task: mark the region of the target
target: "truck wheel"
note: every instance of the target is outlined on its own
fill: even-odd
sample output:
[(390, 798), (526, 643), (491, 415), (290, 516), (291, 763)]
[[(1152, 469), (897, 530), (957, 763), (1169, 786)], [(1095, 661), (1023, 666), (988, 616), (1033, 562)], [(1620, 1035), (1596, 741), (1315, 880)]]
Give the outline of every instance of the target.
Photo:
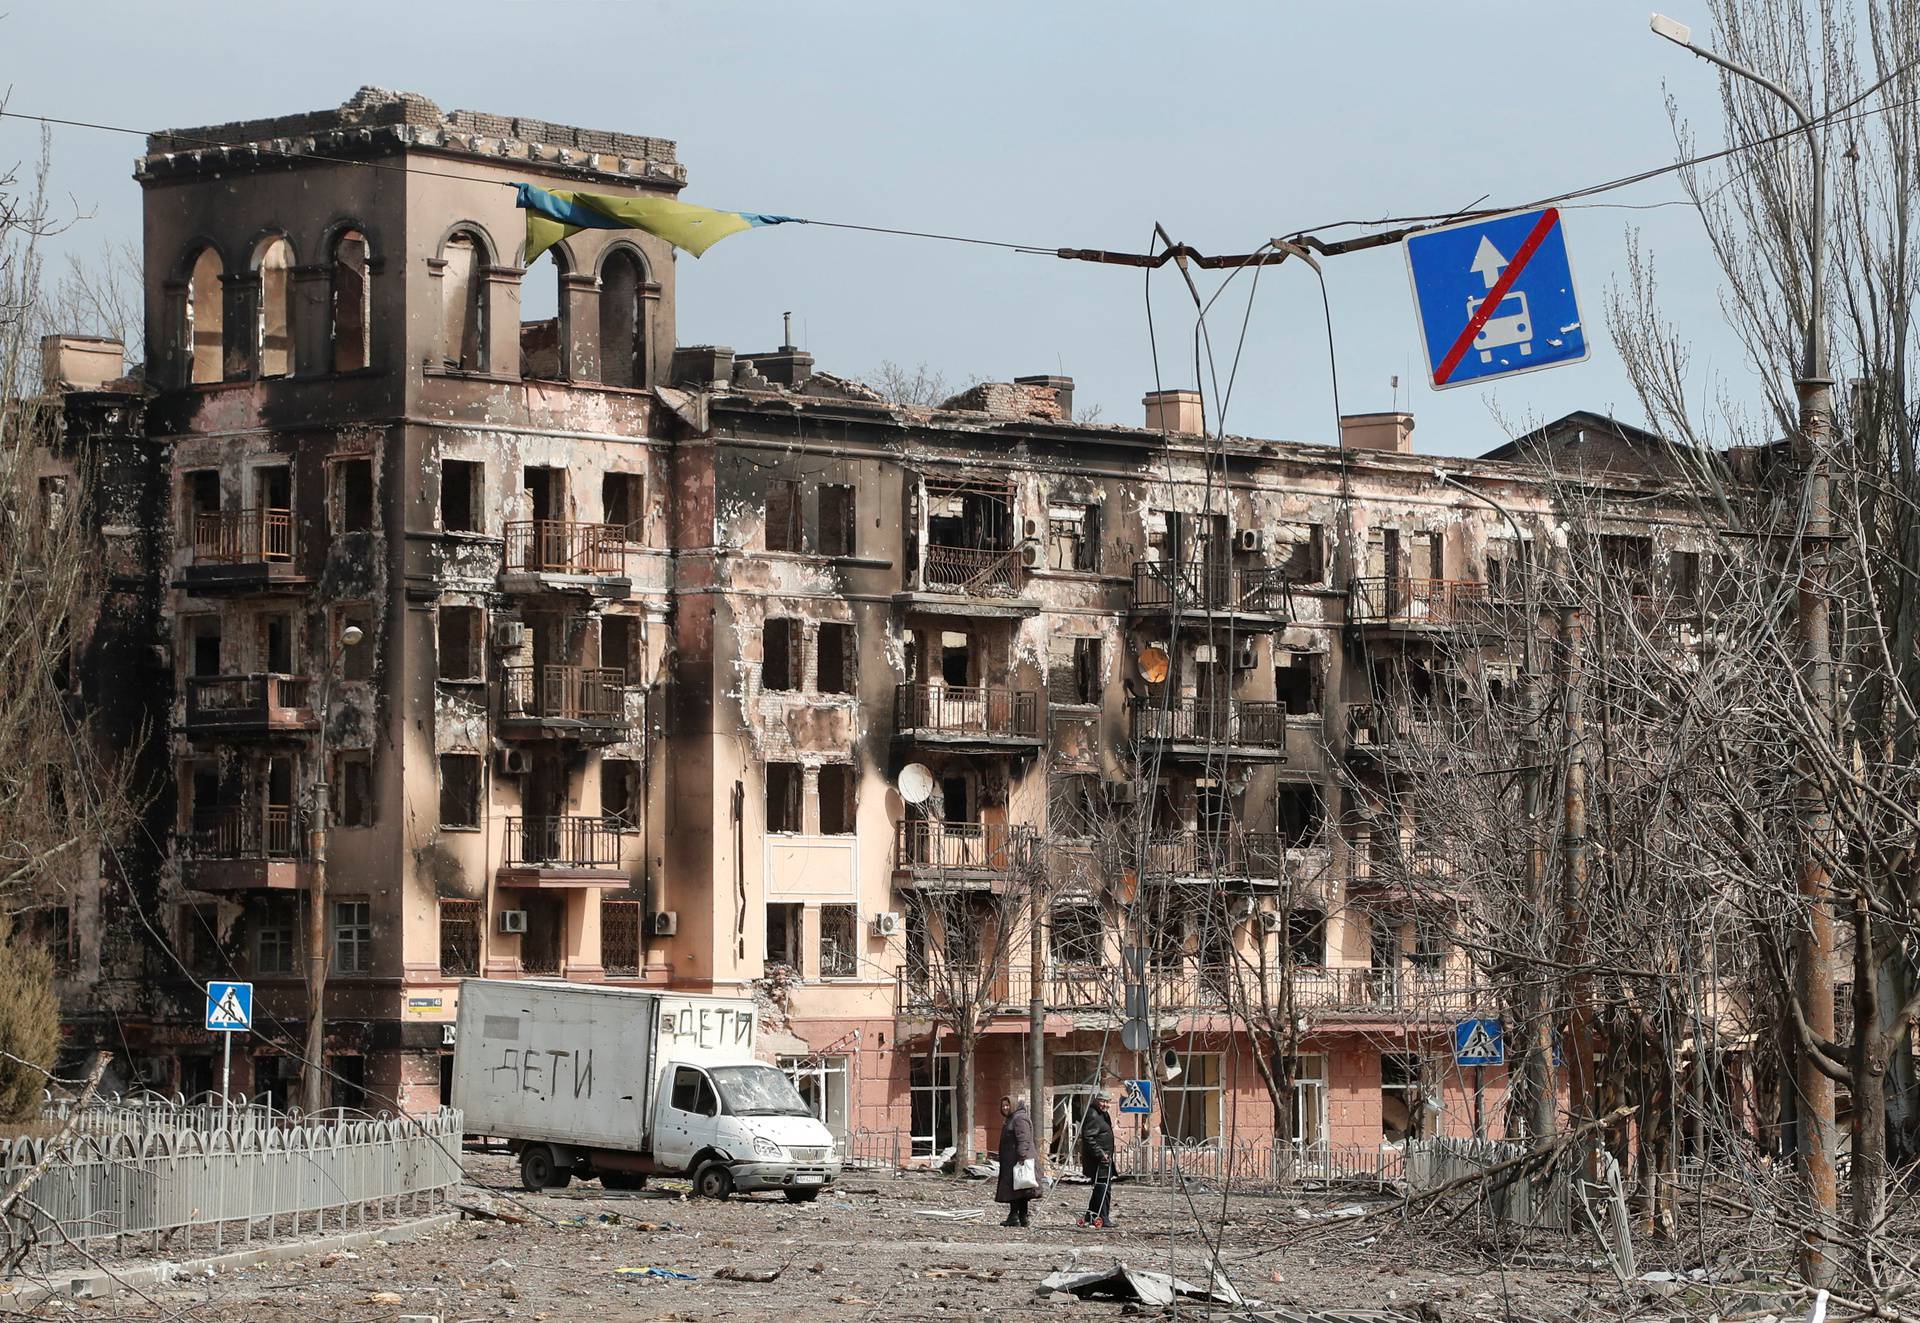
[(814, 1202), (818, 1198), (820, 1191), (812, 1188), (804, 1189), (787, 1188), (783, 1191), (784, 1197), (788, 1202), (797, 1204)]
[(694, 1178), (694, 1190), (700, 1197), (723, 1200), (731, 1193), (733, 1183), (730, 1171), (718, 1162), (709, 1162), (698, 1171)]
[(534, 1145), (523, 1150), (521, 1157), (521, 1176), (524, 1189), (530, 1192), (539, 1192), (548, 1188), (564, 1188), (570, 1181), (572, 1173), (559, 1171), (551, 1149), (543, 1145)]
[(647, 1176), (643, 1173), (620, 1171), (604, 1171), (599, 1174), (603, 1187), (609, 1190), (640, 1190), (646, 1188)]

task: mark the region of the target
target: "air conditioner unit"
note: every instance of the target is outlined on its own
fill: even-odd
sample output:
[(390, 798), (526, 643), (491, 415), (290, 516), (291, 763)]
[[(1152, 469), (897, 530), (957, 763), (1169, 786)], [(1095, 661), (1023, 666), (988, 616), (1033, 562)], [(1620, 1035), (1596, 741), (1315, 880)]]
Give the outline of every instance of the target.
[(1020, 549), (1020, 558), (1022, 566), (1029, 569), (1043, 568), (1045, 561), (1045, 550), (1041, 543), (1030, 541), (1023, 544)]
[(510, 747), (497, 750), (496, 765), (500, 774), (507, 776), (523, 776), (531, 771), (531, 756), (525, 749)]
[(524, 910), (504, 910), (499, 913), (500, 931), (504, 934), (525, 934), (528, 930), (528, 913)]
[(872, 928), (875, 935), (881, 937), (891, 937), (900, 933), (902, 917), (899, 912), (886, 911), (877, 913), (873, 917)]
[(1112, 804), (1132, 804), (1137, 802), (1137, 788), (1132, 781), (1110, 781), (1105, 784), (1105, 790), (1107, 801)]
[(1196, 664), (1203, 665), (1214, 664), (1218, 659), (1218, 649), (1213, 644), (1199, 644), (1193, 648), (1193, 660)]
[(494, 620), (492, 627), (493, 644), (496, 650), (506, 652), (517, 651), (525, 644), (526, 626), (522, 621), (509, 619)]
[(1042, 521), (1036, 518), (1028, 517), (1023, 520), (1023, 535), (1026, 540), (1033, 541), (1039, 539), (1043, 533)]
[(1264, 548), (1265, 540), (1264, 530), (1249, 528), (1238, 530), (1236, 544), (1239, 550), (1243, 552), (1258, 552)]
[(650, 914), (648, 922), (649, 934), (656, 937), (671, 937), (677, 934), (677, 911), (658, 911)]
[(1268, 934), (1277, 933), (1283, 930), (1285, 926), (1283, 916), (1275, 910), (1260, 910), (1257, 915), (1260, 931)]
[(1252, 637), (1238, 641), (1235, 653), (1235, 668), (1242, 670), (1250, 670), (1255, 668), (1258, 656), (1256, 642)]

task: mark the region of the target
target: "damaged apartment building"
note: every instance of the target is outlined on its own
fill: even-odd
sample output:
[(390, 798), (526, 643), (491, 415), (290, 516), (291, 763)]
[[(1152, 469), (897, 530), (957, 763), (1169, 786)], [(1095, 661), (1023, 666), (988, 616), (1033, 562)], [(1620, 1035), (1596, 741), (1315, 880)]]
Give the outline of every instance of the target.
[[(797, 1083), (839, 1135), (884, 1134), (923, 1154), (953, 1144), (959, 1076), (938, 974), (984, 958), (967, 899), (1042, 887), (1041, 961), (1023, 936), (988, 989), (974, 1075), (980, 1115), (1023, 1085), (1031, 998), (1043, 1003), (1050, 1104), (1147, 1070), (1165, 1080), (1159, 1124), (1184, 1141), (1240, 1129), (1343, 1144), (1470, 1128), (1466, 1085), (1444, 1045), (1481, 995), (1440, 907), (1375, 868), (1419, 843), (1356, 803), (1384, 779), (1464, 611), (1530, 556), (1502, 510), (1536, 530), (1555, 517), (1543, 470), (1515, 460), (1418, 456), (1407, 414), (1356, 416), (1323, 444), (1208, 438), (1195, 392), (1155, 391), (1139, 427), (1075, 421), (1072, 381), (1052, 374), (979, 385), (934, 408), (895, 405), (786, 342), (768, 354), (676, 345), (673, 250), (640, 230), (585, 230), (526, 269), (513, 183), (673, 197), (686, 181), (670, 141), (438, 108), (421, 97), (365, 90), (337, 110), (156, 134), (135, 171), (144, 191), (148, 367), (134, 410), (156, 597), (148, 648), (99, 658), (140, 672), (164, 794), (151, 855), (83, 905), (102, 921), (74, 924), (69, 1041), (115, 1050), (134, 1079), (192, 1093), (218, 1084), (193, 977), (254, 980), (263, 1030), (237, 1052), (235, 1088), (289, 1100), (307, 1004), (302, 971), (316, 808), (326, 796), (327, 1057), (341, 1105), (423, 1107), (442, 1099), (462, 978), (535, 976), (761, 994)], [(1274, 1118), (1245, 1032), (1210, 977), (1233, 952), (1283, 946), (1300, 1022), (1293, 1115)], [(1699, 546), (1650, 470), (1609, 479), (1636, 497), (1615, 538), (1648, 574), (1673, 574)], [(1120, 1048), (1123, 948), (1139, 948), (1157, 1033), (1178, 1069)], [(118, 940), (135, 905), (167, 936), (168, 959)], [(1579, 416), (1541, 435), (1560, 447), (1586, 443)], [(1141, 844), (1115, 851), (1101, 838), (1128, 821)], [(1193, 921), (1224, 893), (1231, 923)]]

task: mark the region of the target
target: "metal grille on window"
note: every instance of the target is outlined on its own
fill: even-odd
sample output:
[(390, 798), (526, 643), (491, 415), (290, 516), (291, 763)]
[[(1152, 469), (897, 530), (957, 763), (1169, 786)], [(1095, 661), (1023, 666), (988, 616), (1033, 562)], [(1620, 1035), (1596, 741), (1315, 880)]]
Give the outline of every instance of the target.
[(440, 967), (442, 974), (454, 976), (477, 976), (480, 972), (480, 927), (483, 920), (482, 902), (469, 900), (442, 900), (440, 904)]
[(641, 957), (641, 901), (603, 900), (601, 905), (602, 963), (607, 977), (637, 977), (640, 971)]

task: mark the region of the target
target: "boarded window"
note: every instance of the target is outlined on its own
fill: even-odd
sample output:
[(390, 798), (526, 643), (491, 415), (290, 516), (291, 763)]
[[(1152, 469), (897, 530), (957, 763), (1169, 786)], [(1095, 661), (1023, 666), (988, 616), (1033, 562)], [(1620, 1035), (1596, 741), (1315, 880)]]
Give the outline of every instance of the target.
[(481, 902), (472, 900), (444, 899), (439, 902), (440, 955), (440, 973), (447, 976), (477, 976), (480, 972), (480, 941), (483, 907)]
[(440, 825), (444, 828), (474, 828), (479, 825), (481, 812), (481, 758), (474, 754), (442, 754), (440, 758)]
[(438, 676), (442, 681), (472, 682), (484, 679), (484, 611), (480, 607), (441, 605), (438, 610)]
[(336, 460), (332, 465), (331, 511), (335, 533), (351, 533), (372, 530), (374, 523), (374, 510), (372, 465), (369, 459)]
[(854, 692), (855, 663), (853, 649), (853, 627), (847, 623), (827, 622), (818, 627), (816, 643), (818, 692), (833, 694), (849, 694)]
[(818, 487), (818, 532), (815, 548), (819, 554), (829, 556), (850, 556), (854, 554), (855, 540), (855, 489), (850, 485), (825, 484)]
[(482, 464), (473, 461), (443, 460), (441, 467), (441, 513), (443, 530), (451, 532), (476, 532), (482, 529), (481, 506), (484, 485)]
[(855, 790), (856, 780), (854, 768), (846, 764), (826, 764), (819, 769), (817, 784), (820, 829), (821, 834), (852, 834), (855, 830)]
[(606, 473), (602, 480), (602, 499), (603, 521), (615, 530), (614, 535), (630, 542), (641, 542), (644, 536), (644, 475), (628, 473)]
[(369, 751), (347, 751), (335, 755), (333, 773), (334, 790), (333, 803), (338, 826), (342, 828), (361, 828), (373, 826), (374, 800)]
[(765, 546), (768, 551), (795, 552), (801, 550), (801, 507), (798, 482), (790, 480), (773, 480), (768, 483), (765, 528)]
[(800, 663), (802, 654), (801, 622), (795, 619), (775, 617), (764, 622), (762, 640), (762, 689), (766, 691), (790, 691), (801, 687)]
[(858, 974), (857, 925), (856, 906), (843, 904), (822, 904), (819, 911), (819, 975), (824, 978), (851, 978)]
[(602, 900), (601, 905), (602, 963), (607, 977), (632, 978), (638, 976), (641, 968), (641, 902), (630, 900)]
[(769, 762), (765, 769), (766, 795), (766, 831), (770, 833), (798, 833), (803, 830), (802, 807), (802, 768), (797, 763)]

